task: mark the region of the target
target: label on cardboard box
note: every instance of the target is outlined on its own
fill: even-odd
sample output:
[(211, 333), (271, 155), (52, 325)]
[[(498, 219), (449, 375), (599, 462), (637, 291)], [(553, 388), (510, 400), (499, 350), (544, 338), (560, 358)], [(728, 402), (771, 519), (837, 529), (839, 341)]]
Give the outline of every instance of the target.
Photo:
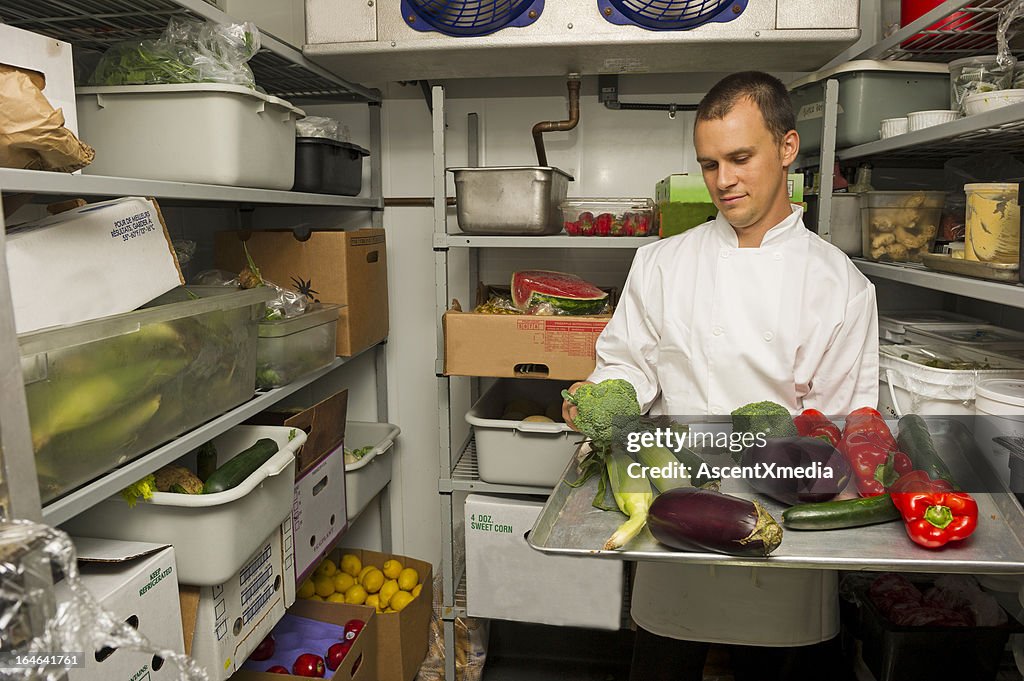
[(42, 220), (14, 227), (8, 231), (6, 253), (17, 334), (59, 325), (71, 324), (132, 311), (184, 282), (159, 206), (153, 200), (134, 197), (85, 205)]

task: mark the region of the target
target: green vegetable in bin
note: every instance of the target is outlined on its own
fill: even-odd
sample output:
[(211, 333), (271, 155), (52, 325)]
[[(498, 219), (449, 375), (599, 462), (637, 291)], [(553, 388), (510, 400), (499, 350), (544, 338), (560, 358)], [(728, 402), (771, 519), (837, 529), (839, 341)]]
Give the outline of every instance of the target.
[(208, 441), (199, 447), (196, 453), (198, 476), (203, 483), (213, 474), (217, 467), (217, 453), (216, 448), (212, 441)]
[(256, 443), (233, 457), (214, 471), (204, 483), (204, 493), (208, 494), (222, 492), (233, 488), (242, 482), (276, 454), (280, 449), (274, 440), (267, 438), (261, 438)]
[(172, 322), (158, 322), (142, 326), (139, 330), (104, 340), (71, 347), (50, 355), (51, 368), (61, 377), (79, 376), (99, 373), (118, 367), (158, 358), (186, 357), (186, 350), (183, 338)]
[(156, 486), (156, 480), (154, 475), (150, 474), (122, 490), (121, 495), (127, 502), (130, 508), (134, 507), (139, 499), (147, 500), (151, 499), (154, 491), (157, 491)]

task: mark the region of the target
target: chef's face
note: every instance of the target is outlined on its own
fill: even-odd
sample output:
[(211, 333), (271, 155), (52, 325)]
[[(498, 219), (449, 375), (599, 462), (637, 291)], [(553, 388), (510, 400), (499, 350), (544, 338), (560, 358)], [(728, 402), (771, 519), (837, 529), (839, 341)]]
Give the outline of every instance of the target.
[(741, 98), (722, 119), (696, 121), (694, 133), (695, 148), (705, 182), (715, 205), (736, 230), (766, 231), (786, 218), (790, 213), (786, 183), (788, 166), (794, 161), (799, 149), (799, 139), (795, 131), (790, 131), (780, 140), (769, 130), (757, 105), (748, 98)]

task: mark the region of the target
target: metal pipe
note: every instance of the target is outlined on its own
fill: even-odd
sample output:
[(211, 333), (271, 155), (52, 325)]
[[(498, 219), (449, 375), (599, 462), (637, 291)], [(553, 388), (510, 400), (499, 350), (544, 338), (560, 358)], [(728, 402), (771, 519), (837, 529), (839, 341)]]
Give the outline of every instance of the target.
[(569, 100), (569, 119), (562, 121), (546, 121), (537, 123), (532, 130), (538, 161), (538, 165), (543, 167), (548, 165), (543, 139), (543, 133), (550, 132), (572, 130), (578, 124), (580, 113), (579, 109), (580, 79), (577, 74), (570, 74), (567, 84)]

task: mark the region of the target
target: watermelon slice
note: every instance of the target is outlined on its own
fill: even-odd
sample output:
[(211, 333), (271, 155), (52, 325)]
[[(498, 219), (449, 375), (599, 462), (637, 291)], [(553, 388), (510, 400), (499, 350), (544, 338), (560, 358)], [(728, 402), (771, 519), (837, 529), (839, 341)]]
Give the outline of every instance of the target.
[(609, 295), (590, 283), (573, 274), (541, 270), (513, 272), (511, 286), (513, 303), (520, 310), (529, 311), (545, 303), (549, 304), (562, 314), (577, 315), (599, 314), (604, 308)]

